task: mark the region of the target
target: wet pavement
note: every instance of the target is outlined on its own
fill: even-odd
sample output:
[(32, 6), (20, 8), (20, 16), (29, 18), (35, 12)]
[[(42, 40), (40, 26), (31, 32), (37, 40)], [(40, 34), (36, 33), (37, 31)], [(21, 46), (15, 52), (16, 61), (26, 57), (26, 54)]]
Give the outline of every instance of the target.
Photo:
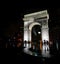
[[(6, 63), (7, 61), (11, 62), (11, 61), (14, 61), (14, 62), (19, 62), (19, 64), (29, 64), (30, 63), (30, 64), (35, 64), (36, 63), (36, 64), (59, 64), (60, 63), (60, 55), (58, 54), (57, 55), (54, 55), (50, 57), (47, 57), (46, 55), (50, 54), (48, 52), (46, 52), (46, 55), (43, 54), (44, 56), (46, 56), (46, 57), (42, 57), (42, 55), (39, 56), (37, 56), (37, 53), (33, 53), (33, 55), (32, 55), (32, 52), (29, 50), (25, 48), (11, 48), (11, 49), (3, 49), (3, 50), (0, 50), (0, 59), (3, 60), (3, 61), (6, 60)], [(25, 50), (25, 52), (23, 52), (23, 49)], [(27, 52), (30, 52), (27, 54)], [(30, 55), (31, 52), (31, 55)]]
[(17, 55), (16, 60), (21, 62), (25, 64), (25, 63), (29, 64), (30, 63), (36, 63), (37, 61), (37, 64), (59, 64), (60, 62), (60, 55), (58, 54), (54, 55), (50, 55), (50, 53), (48, 51), (44, 52), (46, 51), (42, 51), (41, 55), (39, 55), (35, 52), (33, 52), (26, 48), (21, 49), (24, 51), (17, 53)]
[[(35, 52), (33, 52), (27, 48), (21, 47), (19, 48), (9, 48), (1, 49), (0, 52), (0, 59), (2, 60), (6, 60), (7, 63), (7, 61), (12, 62), (10, 61), (19, 62), (21, 64), (27, 64), (25, 63), (30, 64), (28, 63), (33, 64), (37, 62), (37, 64), (59, 64), (60, 62), (60, 53), (58, 51), (58, 53), (54, 55), (55, 54), (51, 55), (49, 49), (48, 51), (44, 51), (44, 50), (40, 53), (42, 54), (39, 54)], [(56, 50), (56, 52), (57, 52), (57, 51)]]
[(44, 49), (41, 53), (40, 55), (39, 53), (39, 56), (37, 52), (33, 52), (28, 49), (30, 48), (25, 48), (23, 49), (24, 53), (31, 55), (37, 56), (42, 57), (40, 56), (45, 57), (51, 57), (50, 51), (45, 51)]

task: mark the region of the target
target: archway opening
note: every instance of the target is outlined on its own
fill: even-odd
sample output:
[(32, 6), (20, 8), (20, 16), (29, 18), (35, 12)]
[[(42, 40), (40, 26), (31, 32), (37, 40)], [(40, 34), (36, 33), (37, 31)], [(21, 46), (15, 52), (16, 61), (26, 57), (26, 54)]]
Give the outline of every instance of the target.
[(32, 43), (33, 45), (35, 50), (38, 49), (36, 50), (40, 50), (40, 46), (41, 34), (41, 25), (35, 25), (32, 27), (31, 36)]
[(39, 42), (37, 41), (41, 40), (41, 26), (40, 25), (36, 25), (32, 27), (32, 42)]

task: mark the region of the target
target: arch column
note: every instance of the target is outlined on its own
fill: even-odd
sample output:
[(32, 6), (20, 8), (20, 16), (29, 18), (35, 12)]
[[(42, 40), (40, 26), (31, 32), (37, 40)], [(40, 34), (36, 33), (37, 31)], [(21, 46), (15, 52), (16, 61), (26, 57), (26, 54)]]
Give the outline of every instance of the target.
[(42, 41), (47, 40), (45, 41), (49, 41), (49, 31), (48, 22), (48, 18), (44, 19), (43, 18), (42, 25), (41, 31), (42, 33)]
[(31, 41), (31, 30), (28, 30), (28, 34), (29, 38), (28, 36), (28, 41), (32, 42)]
[(34, 18), (26, 18), (22, 19), (24, 20), (24, 42), (26, 40), (27, 41), (31, 41), (31, 29), (30, 31), (29, 26), (33, 21), (34, 23)]

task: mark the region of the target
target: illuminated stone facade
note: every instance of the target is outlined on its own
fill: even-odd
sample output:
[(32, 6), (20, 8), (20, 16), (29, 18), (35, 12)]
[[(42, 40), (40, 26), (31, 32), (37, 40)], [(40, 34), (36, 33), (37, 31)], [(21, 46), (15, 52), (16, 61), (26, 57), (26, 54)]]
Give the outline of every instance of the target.
[(41, 11), (29, 14), (24, 15), (24, 19), (23, 17), (24, 23), (24, 39), (23, 37), (24, 41), (25, 41), (29, 42), (27, 41), (32, 42), (31, 38), (32, 36), (31, 35), (32, 27), (34, 27), (36, 25), (40, 25), (41, 27), (41, 36), (42, 42), (45, 40), (49, 41), (49, 32), (48, 23), (49, 15), (47, 11), (48, 10), (43, 10), (45, 11)]

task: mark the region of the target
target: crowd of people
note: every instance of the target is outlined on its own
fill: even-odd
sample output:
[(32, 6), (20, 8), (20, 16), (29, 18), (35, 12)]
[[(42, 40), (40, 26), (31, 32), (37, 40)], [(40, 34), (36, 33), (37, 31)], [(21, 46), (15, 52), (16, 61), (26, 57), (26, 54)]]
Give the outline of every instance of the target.
[[(35, 43), (33, 42), (32, 44), (31, 42), (27, 42), (27, 41), (23, 42), (21, 38), (18, 38), (14, 40), (14, 39), (11, 39), (11, 38), (4, 38), (4, 39), (0, 39), (0, 48), (22, 48), (22, 47), (25, 47), (25, 46), (29, 48), (31, 48), (32, 47), (33, 50), (35, 49), (35, 50), (41, 50), (42, 51), (42, 49), (46, 51), (47, 50), (47, 51), (50, 51), (51, 54), (54, 54), (60, 51), (60, 41), (57, 40), (57, 41), (54, 41), (52, 42), (50, 41), (49, 42), (45, 40), (42, 42), (42, 44), (40, 45), (41, 42), (40, 41), (36, 43), (36, 42)], [(24, 44), (23, 44), (24, 43)], [(24, 45), (24, 46), (23, 46)]]
[(26, 45), (30, 45), (31, 43), (31, 49), (30, 47), (31, 50), (40, 51), (44, 50), (45, 51), (49, 51), (51, 55), (52, 54), (55, 54), (60, 51), (60, 45), (58, 41), (53, 42), (55, 41), (52, 42), (52, 41), (47, 42), (49, 41), (45, 40), (41, 43), (39, 40), (39, 42), (35, 42), (29, 43), (26, 41), (24, 43), (24, 47), (30, 48)]

